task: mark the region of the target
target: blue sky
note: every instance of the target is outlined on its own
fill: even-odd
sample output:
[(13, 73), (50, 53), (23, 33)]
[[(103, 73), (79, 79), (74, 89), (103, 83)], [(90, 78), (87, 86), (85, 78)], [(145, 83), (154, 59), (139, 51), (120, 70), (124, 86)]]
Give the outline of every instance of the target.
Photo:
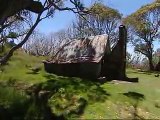
[[(53, 18), (49, 19), (47, 19), (43, 21), (38, 25), (37, 29), (41, 31), (42, 32), (46, 33), (55, 32), (65, 28), (70, 25), (73, 20), (75, 19), (75, 15), (71, 12), (59, 12), (57, 11), (54, 16)], [(124, 17), (134, 12), (143, 5), (153, 2), (155, 0), (100, 0), (106, 5), (112, 8), (118, 9), (117, 10), (121, 13), (122, 13)], [(94, 3), (95, 0), (83, 0), (84, 5), (87, 7)]]

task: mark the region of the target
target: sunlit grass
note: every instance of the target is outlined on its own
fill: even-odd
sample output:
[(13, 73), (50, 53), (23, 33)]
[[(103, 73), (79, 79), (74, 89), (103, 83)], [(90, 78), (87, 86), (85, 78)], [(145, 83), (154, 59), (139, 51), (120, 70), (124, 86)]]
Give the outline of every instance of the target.
[[(41, 82), (46, 79), (43, 76), (43, 74), (45, 74), (43, 67), (42, 60), (46, 58), (42, 57), (37, 57), (28, 55), (23, 52), (17, 51), (19, 52), (16, 52), (14, 56), (11, 59), (8, 64), (1, 68), (2, 70), (3, 68), (3, 73), (1, 70), (0, 73), (0, 81), (14, 80), (28, 83), (34, 83)], [(33, 68), (34, 67), (40, 67), (40, 71), (36, 74), (32, 74), (32, 72), (31, 68)]]
[[(156, 108), (156, 104), (160, 104), (160, 95), (159, 97), (160, 91), (160, 78), (153, 76), (156, 74), (152, 73), (144, 73), (146, 72), (141, 73), (135, 70), (128, 69), (126, 74), (130, 77), (138, 77), (140, 82), (136, 83), (119, 83), (119, 82), (112, 84), (114, 83), (106, 83), (100, 86), (104, 89), (104, 90), (108, 92), (110, 95), (107, 100), (103, 103), (96, 103), (92, 105), (88, 105), (85, 110), (84, 114), (80, 117), (85, 118), (93, 118), (97, 119), (102, 118), (109, 118), (107, 119), (116, 118), (123, 118), (121, 119), (127, 118), (132, 119), (134, 116), (134, 108), (137, 103), (137, 108), (136, 108), (138, 112), (135, 114), (138, 114), (141, 118), (146, 119), (148, 118), (153, 119), (160, 119), (160, 108)], [(128, 93), (132, 93), (132, 92), (136, 94), (144, 95), (144, 99), (136, 98), (137, 99), (133, 98), (137, 95), (134, 96), (134, 95), (130, 97), (123, 95)], [(122, 114), (125, 113), (127, 114)]]

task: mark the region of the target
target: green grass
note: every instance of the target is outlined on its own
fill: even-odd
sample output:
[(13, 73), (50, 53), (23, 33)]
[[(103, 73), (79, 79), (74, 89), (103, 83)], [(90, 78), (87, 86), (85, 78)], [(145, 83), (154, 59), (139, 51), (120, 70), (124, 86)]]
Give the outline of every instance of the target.
[(20, 91), (16, 91), (14, 88), (10, 87), (8, 87), (0, 85), (0, 118), (1, 120), (16, 119), (23, 119), (28, 106), (27, 106), (29, 98), (28, 100), (28, 98), (24, 93)]
[[(23, 52), (19, 51), (17, 51), (8, 63), (9, 64), (1, 68), (3, 71), (4, 72), (0, 72), (0, 81), (14, 80), (27, 83), (33, 83), (31, 84), (44, 81), (46, 79), (43, 76), (43, 74), (45, 74), (43, 67), (42, 60), (46, 58), (42, 57), (38, 57), (30, 56)], [(32, 72), (31, 68), (35, 68), (33, 67), (40, 67), (41, 70), (36, 74), (32, 74)]]
[[(143, 118), (160, 118), (160, 108), (158, 108), (154, 105), (157, 104), (155, 103), (160, 104), (160, 95), (159, 97), (160, 91), (160, 79), (155, 77), (154, 78), (154, 73), (152, 73), (148, 75), (148, 73), (143, 73), (137, 72), (134, 70), (127, 70), (128, 76), (131, 77), (139, 77), (139, 83), (120, 83), (114, 84), (110, 83), (106, 83), (100, 86), (102, 87), (102, 88), (110, 94), (111, 94), (108, 100), (107, 100), (103, 103), (92, 105), (88, 105), (83, 115), (82, 114), (82, 118), (91, 118), (133, 118), (134, 116), (129, 114), (134, 113), (134, 109), (138, 109), (138, 110), (137, 114), (141, 116)], [(123, 95), (125, 94), (129, 94), (132, 93), (136, 93), (134, 94), (129, 96)], [(88, 114), (89, 113), (94, 113), (93, 116)], [(134, 108), (132, 107), (138, 107), (136, 108), (132, 109)], [(141, 97), (144, 96), (144, 99)], [(127, 114), (122, 114), (125, 113)]]
[[(90, 80), (73, 77), (64, 77), (46, 73), (43, 68), (43, 63), (41, 62), (45, 57), (38, 57), (30, 56), (18, 50), (9, 62), (9, 64), (1, 68), (0, 77), (0, 82), (5, 84), (16, 88), (16, 90), (24, 90), (25, 87), (32, 86), (30, 89), (35, 86), (39, 86), (39, 93), (49, 91), (48, 97), (44, 97), (49, 101), (45, 104), (50, 107), (51, 110), (54, 115), (59, 116), (63, 115), (66, 118), (96, 119), (100, 119), (104, 118), (108, 119), (121, 118), (121, 119), (128, 118), (135, 119), (133, 118), (148, 119), (146, 118), (155, 119), (160, 119), (160, 78), (153, 76), (158, 73), (140, 72), (135, 70), (129, 69), (127, 71), (127, 76), (132, 78), (136, 77), (140, 78), (138, 83), (113, 82), (107, 82), (103, 84), (97, 83)], [(28, 108), (27, 116), (29, 119), (30, 115), (36, 115), (36, 111), (40, 105), (31, 104)], [(36, 74), (32, 72), (31, 68), (36, 67), (42, 68)], [(37, 111), (37, 116), (45, 109), (40, 104), (42, 111)], [(7, 97), (5, 100), (10, 99), (11, 102), (13, 100)], [(17, 97), (19, 100), (22, 97)], [(10, 97), (16, 99), (16, 97)], [(1, 102), (5, 104), (5, 101)]]

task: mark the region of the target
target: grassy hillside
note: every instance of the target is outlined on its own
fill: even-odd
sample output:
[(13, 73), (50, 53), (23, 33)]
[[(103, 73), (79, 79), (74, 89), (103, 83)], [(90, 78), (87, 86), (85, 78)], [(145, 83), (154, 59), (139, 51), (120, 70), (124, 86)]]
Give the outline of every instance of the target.
[[(14, 81), (14, 80), (22, 82), (27, 82), (31, 83), (42, 82), (45, 78), (43, 76), (44, 73), (42, 61), (42, 60), (46, 59), (43, 57), (39, 57), (31, 56), (25, 53), (21, 50), (20, 50), (16, 52), (15, 52), (13, 56), (9, 62), (7, 63), (9, 64), (1, 68), (0, 77), (0, 81), (4, 81), (9, 80)], [(40, 69), (39, 72), (38, 72), (34, 74), (31, 70), (35, 68), (39, 68)]]
[[(68, 77), (58, 76), (53, 74), (49, 74), (44, 71), (42, 62), (41, 61), (45, 58), (39, 57), (30, 56), (21, 51), (17, 51), (9, 62), (10, 63), (2, 68), (1, 67), (0, 76), (0, 118), (5, 118), (5, 116), (1, 116), (3, 114), (2, 108), (7, 111), (7, 113), (16, 118), (20, 113), (22, 118), (24, 117), (28, 119), (32, 118), (39, 119), (49, 119), (52, 112), (54, 116), (62, 116), (69, 119), (70, 118), (100, 119), (105, 118), (111, 119), (116, 118), (129, 118), (144, 119), (148, 118), (153, 119), (160, 119), (160, 78), (155, 76), (156, 73), (143, 72), (139, 72), (135, 70), (128, 69), (127, 72), (128, 77), (139, 77), (139, 83), (131, 83), (119, 81), (113, 81), (102, 84), (98, 82), (92, 82), (91, 80), (87, 80), (73, 77), (74, 78)], [(32, 70), (36, 68), (40, 69), (37, 73)], [(16, 108), (20, 110), (15, 112)], [(28, 106), (24, 108), (24, 104)], [(24, 111), (20, 111), (22, 108)]]

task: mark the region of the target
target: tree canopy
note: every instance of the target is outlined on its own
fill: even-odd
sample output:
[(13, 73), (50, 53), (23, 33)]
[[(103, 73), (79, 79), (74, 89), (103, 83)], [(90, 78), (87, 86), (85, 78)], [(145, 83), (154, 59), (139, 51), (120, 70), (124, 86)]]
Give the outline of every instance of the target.
[(88, 8), (89, 14), (87, 14), (82, 18), (83, 17), (78, 17), (77, 21), (74, 23), (74, 27), (76, 30), (77, 35), (76, 36), (84, 37), (94, 35), (107, 34), (109, 38), (108, 45), (109, 46), (111, 46), (116, 43), (118, 33), (117, 32), (118, 29), (117, 29), (120, 24), (121, 18), (121, 14), (115, 9), (109, 7), (100, 2), (97, 2)]
[(150, 66), (150, 70), (153, 70), (154, 68), (152, 61), (153, 53), (154, 52), (153, 49), (154, 47), (153, 42), (158, 39), (160, 38), (160, 1), (158, 0), (157, 0), (152, 3), (144, 6), (143, 6), (134, 13), (130, 15), (126, 18), (125, 17), (124, 22), (128, 27), (128, 29), (133, 37), (132, 38), (134, 39), (130, 39), (130, 40), (135, 47), (135, 51), (139, 52), (147, 57), (149, 61)]

